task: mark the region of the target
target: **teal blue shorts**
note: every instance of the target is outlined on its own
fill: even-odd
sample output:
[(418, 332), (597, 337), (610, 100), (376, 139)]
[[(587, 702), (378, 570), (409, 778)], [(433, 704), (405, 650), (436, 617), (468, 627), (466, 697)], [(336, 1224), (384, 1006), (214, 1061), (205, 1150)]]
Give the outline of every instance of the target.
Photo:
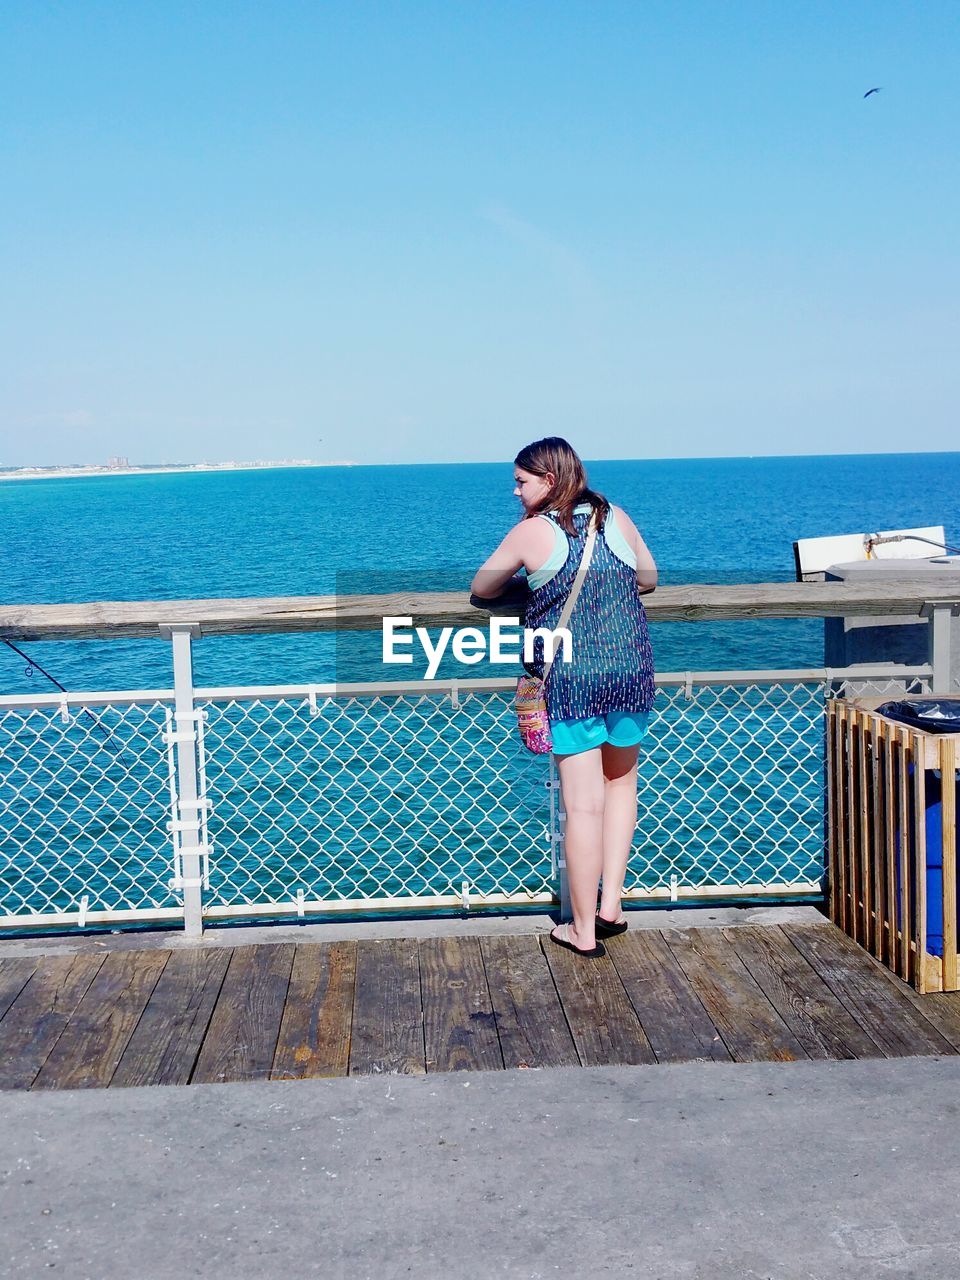
[(650, 712), (610, 712), (604, 715), (572, 719), (550, 720), (550, 730), (553, 742), (553, 753), (559, 755), (576, 754), (598, 747), (607, 742), (614, 746), (625, 747), (638, 744), (648, 731)]

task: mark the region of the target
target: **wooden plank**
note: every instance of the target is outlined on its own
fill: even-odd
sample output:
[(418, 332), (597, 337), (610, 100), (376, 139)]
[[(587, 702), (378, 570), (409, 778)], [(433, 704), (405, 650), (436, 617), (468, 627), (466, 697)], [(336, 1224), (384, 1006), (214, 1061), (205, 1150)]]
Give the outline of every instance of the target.
[(542, 943), (581, 1062), (584, 1066), (650, 1064), (657, 1059), (609, 955), (618, 939), (607, 941), (608, 956), (598, 959), (585, 960), (554, 944), (545, 936)]
[(937, 992), (920, 995), (913, 987), (889, 970), (873, 965), (874, 973), (887, 980), (894, 990), (898, 998), (906, 999), (923, 1019), (928, 1022), (949, 1044), (953, 1049), (960, 1053), (960, 992), (943, 993)]
[(847, 814), (849, 798), (845, 783), (846, 775), (846, 755), (848, 747), (848, 732), (845, 706), (841, 704), (835, 710), (837, 737), (834, 782), (837, 799), (836, 821), (837, 825), (836, 843), (840, 885), (842, 892), (839, 917), (835, 922), (846, 931), (851, 930), (851, 904), (852, 892), (849, 871), (849, 838), (847, 826)]
[(294, 956), (294, 944), (263, 944), (235, 948), (192, 1076), (192, 1083), (263, 1080), (269, 1078), (275, 1054)]
[(803, 926), (784, 924), (780, 927), (856, 1020), (890, 1058), (954, 1053), (952, 1046), (893, 984), (893, 975), (843, 934), (828, 926)]
[(857, 808), (859, 815), (859, 876), (863, 907), (861, 942), (869, 951), (874, 952), (875, 920), (873, 914), (872, 869), (871, 846), (872, 832), (868, 794), (868, 716), (858, 708), (855, 712), (857, 727), (856, 743), (858, 774)]
[(871, 807), (869, 851), (872, 889), (871, 894), (873, 921), (872, 951), (881, 961), (885, 961), (886, 935), (884, 911), (885, 903), (885, 863), (883, 838), (880, 754), (881, 750), (880, 739), (877, 731), (879, 722), (875, 716), (867, 716), (868, 738), (870, 748), (868, 778), (869, 803)]
[(660, 933), (654, 930), (638, 929), (623, 935), (609, 952), (658, 1062), (711, 1061), (730, 1061), (730, 1054), (719, 1032), (691, 987), (689, 980)]
[(26, 1089), (30, 1087), (63, 1031), (70, 1017), (103, 963), (104, 956), (83, 954), (40, 957), (35, 971), (0, 1023), (0, 1089)]
[(910, 846), (913, 834), (909, 823), (909, 797), (907, 768), (909, 744), (906, 728), (897, 726), (898, 746), (898, 829), (900, 836), (899, 861), (901, 974), (905, 981), (916, 982), (915, 962), (917, 954), (911, 945), (913, 938), (913, 898), (910, 876)]
[(108, 952), (32, 1085), (34, 1089), (67, 1089), (107, 1087), (170, 954), (166, 950)]
[(838, 720), (834, 698), (828, 698), (826, 702), (826, 757), (825, 766), (827, 797), (827, 861), (829, 884), (830, 917), (836, 923), (841, 923), (843, 897), (845, 885), (839, 856), (838, 817), (840, 799), (836, 783), (837, 771)]
[(942, 792), (942, 890), (943, 912), (943, 987), (945, 991), (956, 991), (958, 986), (957, 927), (957, 826), (955, 773), (956, 769), (956, 740), (945, 736), (940, 739)]
[(663, 936), (691, 983), (695, 992), (721, 1034), (734, 1061), (791, 1061), (807, 1058), (803, 1047), (767, 999), (732, 947), (719, 930), (705, 929), (663, 930)]
[(846, 806), (847, 858), (850, 871), (850, 927), (846, 932), (859, 941), (863, 934), (863, 888), (860, 881), (860, 850), (859, 829), (856, 820), (858, 813), (856, 806), (856, 784), (859, 778), (858, 765), (858, 737), (856, 733), (856, 712), (851, 706), (847, 709), (846, 724)]
[(883, 806), (881, 792), (883, 777), (881, 766), (881, 744), (877, 730), (878, 722), (876, 717), (867, 716), (868, 743), (869, 747), (867, 770), (867, 803), (869, 807), (870, 836), (869, 849), (870, 873), (870, 915), (873, 921), (873, 954), (883, 964), (883, 949), (886, 944), (886, 916), (882, 913), (886, 894), (883, 876), (886, 863), (883, 854)]
[(912, 988), (891, 975), (891, 980), (895, 982), (897, 991), (912, 1003), (917, 1011), (951, 1046), (953, 1050), (960, 1053), (960, 992), (935, 992), (921, 995)]
[(892, 986), (899, 997), (906, 999), (923, 1019), (929, 1023), (948, 1042), (952, 1049), (960, 1053), (960, 992), (934, 992), (923, 995), (919, 994), (913, 987), (888, 970), (883, 969), (879, 971)]
[(884, 794), (885, 798), (885, 856), (887, 893), (885, 908), (887, 923), (887, 955), (891, 967), (905, 978), (906, 974), (901, 970), (902, 952), (900, 947), (897, 915), (899, 899), (897, 890), (896, 831), (896, 788), (894, 764), (897, 750), (896, 739), (887, 720), (882, 720), (882, 728), (885, 750), (884, 762), (885, 772)]
[(395, 939), (358, 942), (356, 978), (349, 1070), (350, 1074), (388, 1073), (393, 1074), (422, 1074), (426, 1071), (418, 951), (415, 939)]
[(297, 946), (271, 1076), (275, 1080), (345, 1076), (348, 1072), (356, 972), (356, 942), (342, 941), (329, 944), (306, 944)]
[[(12, 640), (87, 639), (126, 637), (155, 637), (160, 623), (187, 622), (199, 625), (203, 634), (253, 634), (344, 629), (351, 630), (381, 630), (383, 615), (411, 615), (418, 624), (433, 626), (464, 624), (481, 625), (489, 611), (471, 606), (467, 592), (401, 592), (384, 595), (300, 596), (253, 598), (205, 598), (163, 601), (103, 601), (49, 604), (0, 604), (0, 633)], [(661, 586), (644, 598), (645, 611), (658, 621), (692, 621), (768, 617), (772, 618), (891, 615), (916, 616), (925, 603), (955, 600), (957, 590), (945, 583), (922, 582), (917, 576), (858, 582), (774, 582)]]
[(232, 953), (229, 948), (191, 949), (172, 952), (122, 1056), (110, 1086), (184, 1085), (189, 1082), (221, 988)]
[(862, 938), (862, 894), (859, 871), (859, 845), (857, 819), (856, 717), (854, 708), (848, 707), (846, 711), (846, 733), (845, 782), (847, 833), (847, 851), (850, 893), (848, 912), (848, 934), (857, 939)]
[(856, 781), (857, 777), (856, 758), (857, 731), (855, 713), (852, 708), (847, 708), (846, 731), (847, 740), (846, 765), (847, 848), (849, 862), (850, 906), (847, 932), (858, 941), (863, 938), (861, 905), (860, 862), (858, 848), (857, 803)]
[(943, 987), (942, 961), (941, 957), (928, 953), (922, 957), (922, 968), (923, 978), (921, 988), (922, 992), (941, 992)]
[(26, 957), (12, 957), (0, 960), (0, 1021), (36, 971), (37, 959)]
[(472, 938), (439, 937), (422, 940), (419, 951), (426, 1067), (428, 1071), (501, 1070), (504, 1064), (497, 1033), (496, 1022), (478, 940)]
[(769, 1001), (811, 1058), (841, 1059), (872, 1058), (884, 1056), (876, 1041), (865, 1031), (782, 931), (776, 926), (742, 926), (723, 930), (725, 939), (729, 942)]
[(931, 988), (927, 963), (926, 833), (925, 823), (926, 807), (925, 784), (926, 775), (923, 742), (917, 733), (910, 729), (910, 758), (914, 765), (913, 780), (914, 826), (913, 859), (915, 889), (917, 962), (916, 966), (917, 988), (921, 993)]
[(577, 1066), (579, 1059), (550, 970), (537, 937), (521, 935), (504, 937), (488, 936), (479, 940), (504, 1064), (507, 1068)]

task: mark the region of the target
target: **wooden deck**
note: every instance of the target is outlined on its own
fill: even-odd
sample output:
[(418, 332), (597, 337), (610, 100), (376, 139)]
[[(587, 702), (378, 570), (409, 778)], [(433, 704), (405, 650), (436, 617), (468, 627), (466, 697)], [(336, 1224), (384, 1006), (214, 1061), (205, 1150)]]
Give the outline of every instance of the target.
[(353, 1074), (494, 1070), (526, 1067), (950, 1055), (960, 1053), (960, 994), (918, 996), (830, 924), (655, 930), (636, 928), (608, 943), (607, 959), (588, 963), (550, 944), (545, 934), (296, 944), (284, 943), (168, 950), (123, 950), (0, 960), (0, 1088), (26, 1090), (295, 1079)]

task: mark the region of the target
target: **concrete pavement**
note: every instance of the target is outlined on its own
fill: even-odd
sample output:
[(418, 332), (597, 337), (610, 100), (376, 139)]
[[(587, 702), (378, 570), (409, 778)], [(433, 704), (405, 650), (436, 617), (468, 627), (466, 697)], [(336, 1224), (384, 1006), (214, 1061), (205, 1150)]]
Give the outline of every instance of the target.
[(958, 1058), (600, 1068), (79, 1092), (0, 1094), (0, 1276), (18, 1280), (57, 1276), (78, 1280), (173, 1280), (185, 1277), (379, 1279), (418, 1276), (465, 1280), (609, 1276), (815, 1280), (879, 1276), (954, 1277), (960, 1264), (959, 1059)]

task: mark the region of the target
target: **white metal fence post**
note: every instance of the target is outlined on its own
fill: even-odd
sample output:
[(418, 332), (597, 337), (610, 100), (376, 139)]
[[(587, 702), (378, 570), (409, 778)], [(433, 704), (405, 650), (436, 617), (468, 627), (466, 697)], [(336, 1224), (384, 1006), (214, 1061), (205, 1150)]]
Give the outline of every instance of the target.
[(180, 861), (179, 877), (175, 872), (174, 887), (182, 890), (184, 899), (184, 929), (187, 936), (199, 937), (203, 932), (202, 893), (208, 850), (200, 837), (204, 826), (198, 782), (198, 741), (200, 712), (195, 709), (192, 661), (192, 639), (201, 636), (197, 624), (161, 624), (160, 633), (172, 640), (175, 703), (173, 740), (176, 754), (176, 792), (170, 828), (179, 839)]

